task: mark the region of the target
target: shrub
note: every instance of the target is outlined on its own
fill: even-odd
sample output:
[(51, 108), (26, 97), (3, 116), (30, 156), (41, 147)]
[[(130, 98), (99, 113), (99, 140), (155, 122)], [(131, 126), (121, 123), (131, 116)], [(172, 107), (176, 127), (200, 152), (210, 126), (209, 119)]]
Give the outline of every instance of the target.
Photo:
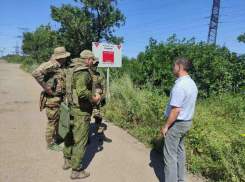
[(38, 64), (36, 60), (31, 58), (27, 58), (22, 61), (22, 66), (21, 64), (20, 68), (27, 72), (32, 73), (38, 66)]

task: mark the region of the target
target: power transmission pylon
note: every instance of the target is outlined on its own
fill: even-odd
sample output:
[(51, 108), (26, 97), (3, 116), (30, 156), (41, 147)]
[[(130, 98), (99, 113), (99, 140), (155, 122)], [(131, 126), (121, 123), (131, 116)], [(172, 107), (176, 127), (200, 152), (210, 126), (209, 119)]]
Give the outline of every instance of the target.
[(220, 6), (220, 0), (213, 0), (213, 4), (211, 17), (210, 19), (209, 30), (207, 42), (211, 44), (216, 44), (217, 31), (218, 27), (219, 12)]
[(5, 49), (5, 48), (2, 50), (0, 50), (1, 54), (1, 57), (3, 57), (3, 53)]
[(19, 50), (18, 41), (16, 45), (17, 46), (12, 47), (15, 48), (15, 55), (19, 55)]

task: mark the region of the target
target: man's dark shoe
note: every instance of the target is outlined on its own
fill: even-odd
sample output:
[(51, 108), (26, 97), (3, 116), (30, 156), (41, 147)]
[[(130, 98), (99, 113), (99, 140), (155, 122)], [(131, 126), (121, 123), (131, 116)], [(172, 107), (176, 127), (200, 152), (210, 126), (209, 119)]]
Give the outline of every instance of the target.
[(64, 162), (63, 167), (62, 165), (63, 170), (67, 170), (71, 167), (69, 165), (70, 159), (66, 158), (64, 158)]
[(99, 141), (102, 141), (110, 143), (112, 142), (112, 140), (108, 138), (103, 134), (105, 133), (101, 133), (97, 135), (99, 136), (98, 137)]
[(70, 178), (73, 180), (77, 179), (81, 179), (86, 178), (90, 176), (90, 173), (88, 172), (82, 171), (78, 171), (72, 170), (72, 175), (71, 173)]

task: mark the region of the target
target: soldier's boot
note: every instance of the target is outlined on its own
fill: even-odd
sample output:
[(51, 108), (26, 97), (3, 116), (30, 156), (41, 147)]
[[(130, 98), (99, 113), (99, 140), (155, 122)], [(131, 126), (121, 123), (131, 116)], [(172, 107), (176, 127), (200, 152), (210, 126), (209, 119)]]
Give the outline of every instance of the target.
[(70, 176), (71, 179), (73, 180), (77, 179), (81, 179), (86, 178), (90, 176), (90, 173), (88, 172), (82, 171), (78, 171), (72, 170), (72, 172)]
[(112, 140), (106, 137), (104, 133), (105, 132), (100, 132), (102, 133), (98, 133), (98, 137), (99, 141), (102, 141), (110, 143), (112, 142)]
[(54, 144), (50, 146), (48, 144), (47, 149), (48, 150), (61, 151), (64, 149), (60, 146), (56, 144)]
[(66, 158), (64, 158), (64, 162), (63, 167), (62, 165), (63, 170), (67, 170), (71, 167), (69, 165), (70, 159)]

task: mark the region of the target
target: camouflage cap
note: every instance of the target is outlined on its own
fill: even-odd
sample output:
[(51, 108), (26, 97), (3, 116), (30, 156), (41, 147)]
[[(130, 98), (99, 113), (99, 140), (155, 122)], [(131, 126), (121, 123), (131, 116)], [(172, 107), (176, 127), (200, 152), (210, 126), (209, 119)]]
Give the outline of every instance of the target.
[(52, 56), (53, 59), (57, 59), (69, 57), (70, 55), (70, 53), (65, 51), (67, 50), (63, 47), (58, 47), (54, 49), (54, 54)]
[(80, 53), (80, 57), (83, 59), (92, 58), (95, 60), (93, 61), (98, 60), (100, 59), (96, 57), (95, 57), (93, 52), (89, 50), (85, 50)]

